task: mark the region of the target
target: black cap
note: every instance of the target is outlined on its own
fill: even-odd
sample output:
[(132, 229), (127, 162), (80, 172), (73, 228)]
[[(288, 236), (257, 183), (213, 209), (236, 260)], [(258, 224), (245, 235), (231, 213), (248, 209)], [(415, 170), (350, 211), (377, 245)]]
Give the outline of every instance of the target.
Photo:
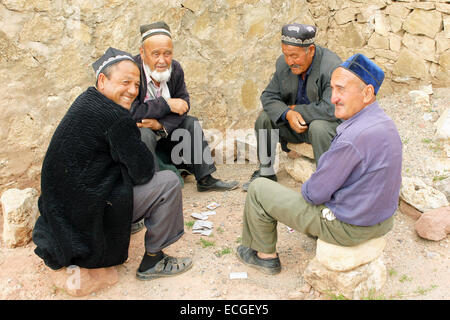
[(101, 72), (103, 70), (107, 67), (111, 65), (119, 62), (125, 60), (130, 60), (135, 63), (135, 62), (131, 54), (111, 47), (109, 47), (103, 55), (96, 61), (92, 64), (93, 69), (96, 74), (96, 78), (98, 78), (98, 76)]
[(141, 40), (142, 42), (149, 37), (154, 35), (161, 34), (165, 35), (171, 38), (171, 34), (169, 26), (163, 21), (158, 21), (160, 22), (157, 22), (140, 26)]
[(314, 43), (317, 28), (314, 26), (303, 24), (294, 23), (292, 24), (287, 24), (282, 27), (282, 34), (281, 38), (283, 43), (289, 45), (295, 46), (306, 47)]

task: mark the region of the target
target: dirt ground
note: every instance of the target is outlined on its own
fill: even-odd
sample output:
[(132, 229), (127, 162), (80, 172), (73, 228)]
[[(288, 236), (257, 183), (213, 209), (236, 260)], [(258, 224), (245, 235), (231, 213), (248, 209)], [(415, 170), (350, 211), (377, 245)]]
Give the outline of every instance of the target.
[[(282, 224), (278, 225), (278, 248), (283, 270), (279, 275), (268, 276), (241, 263), (235, 254), (241, 236), (243, 207), (246, 195), (241, 187), (257, 167), (254, 163), (241, 164), (219, 164), (215, 177), (227, 180), (236, 180), (241, 183), (238, 189), (225, 192), (197, 192), (194, 177), (187, 176), (183, 190), (183, 200), (185, 224), (185, 234), (180, 240), (165, 250), (167, 254), (175, 256), (191, 256), (194, 262), (192, 269), (176, 277), (144, 281), (136, 280), (135, 273), (144, 252), (144, 230), (131, 236), (128, 262), (116, 267), (120, 278), (115, 285), (83, 297), (76, 298), (55, 287), (51, 279), (51, 271), (33, 251), (35, 246), (32, 242), (24, 247), (10, 249), (0, 246), (0, 299), (5, 300), (157, 300), (307, 300), (332, 300), (340, 297), (316, 292), (300, 292), (305, 283), (302, 275), (308, 263), (315, 255), (316, 241), (296, 231), (291, 232)], [(450, 262), (449, 237), (440, 241), (431, 241), (420, 238), (414, 230), (415, 220), (397, 211), (394, 228), (387, 236), (387, 244), (383, 256), (387, 271), (387, 281), (380, 292), (366, 299), (407, 300), (450, 300)], [(407, 99), (401, 97), (392, 100), (392, 110), (388, 106), (387, 111), (398, 124), (401, 135), (405, 139), (403, 174), (429, 175), (421, 165), (427, 162), (424, 153), (433, 153), (428, 146), (421, 142), (424, 136), (429, 138), (433, 127), (420, 119)], [(216, 201), (220, 206), (215, 209), (216, 215), (210, 216), (208, 220), (213, 222), (214, 228), (210, 237), (192, 233), (192, 213), (207, 211), (206, 205)], [(278, 177), (280, 183), (296, 190), (300, 190), (301, 184), (294, 181), (284, 170), (280, 170)], [(441, 113), (449, 104), (449, 89), (444, 94), (434, 94), (441, 99), (434, 102), (434, 109)], [(230, 279), (230, 273), (247, 271), (247, 279)], [(419, 130), (409, 133), (419, 121)], [(0, 222), (0, 236), (4, 226)]]
[[(319, 295), (312, 290), (308, 294), (299, 291), (305, 284), (302, 275), (308, 263), (315, 255), (316, 241), (298, 232), (290, 232), (286, 226), (279, 224), (278, 229), (279, 234), (278, 249), (283, 268), (280, 274), (270, 277), (239, 262), (234, 253), (240, 241), (242, 226), (242, 214), (246, 193), (240, 189), (224, 192), (212, 192), (200, 193), (196, 191), (195, 180), (191, 176), (186, 178), (183, 193), (184, 199), (185, 235), (173, 245), (166, 249), (166, 253), (176, 256), (191, 256), (194, 262), (192, 269), (176, 277), (141, 282), (134, 277), (144, 251), (144, 230), (132, 235), (128, 262), (116, 267), (119, 274), (119, 280), (117, 284), (84, 297), (77, 298), (70, 296), (62, 290), (55, 288), (50, 276), (51, 272), (33, 252), (35, 245), (31, 243), (24, 247), (12, 249), (0, 247), (0, 299), (17, 299), (56, 300), (75, 299), (90, 300), (95, 299), (106, 300), (115, 299), (212, 300), (276, 300), (280, 299), (321, 300), (337, 299), (337, 297), (324, 294)], [(384, 260), (388, 273), (388, 279), (382, 291), (368, 299), (417, 299), (421, 300), (450, 298), (450, 271), (449, 238), (436, 242), (422, 239), (415, 232), (413, 219), (397, 211), (395, 218), (395, 227), (387, 236), (387, 246), (384, 253)], [(208, 237), (193, 233), (189, 222), (195, 220), (190, 215), (194, 212), (208, 211), (206, 206), (212, 202), (221, 204), (216, 210), (216, 215), (210, 216), (208, 220), (214, 223), (213, 233)], [(228, 180), (237, 179), (242, 185), (257, 166), (253, 164), (218, 165), (218, 170), (215, 176)], [(297, 190), (301, 187), (283, 170), (278, 174), (280, 183)], [(247, 279), (229, 279), (232, 272), (247, 272)]]

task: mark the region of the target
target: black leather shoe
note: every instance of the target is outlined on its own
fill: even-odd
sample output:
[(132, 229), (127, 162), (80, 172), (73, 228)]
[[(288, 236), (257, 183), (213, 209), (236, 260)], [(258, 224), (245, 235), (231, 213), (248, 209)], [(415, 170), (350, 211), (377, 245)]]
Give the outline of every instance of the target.
[(260, 177), (266, 178), (271, 180), (277, 182), (277, 176), (275, 175), (263, 176), (260, 174), (260, 170), (256, 170), (252, 175), (249, 181), (243, 184), (243, 190), (246, 191), (247, 191), (251, 182), (257, 178)]
[(238, 258), (245, 264), (255, 268), (259, 270), (264, 273), (273, 275), (281, 272), (281, 263), (278, 256), (276, 258), (268, 259), (262, 259), (257, 256), (257, 251), (247, 247), (241, 245), (237, 247), (237, 251), (236, 253)]
[(223, 191), (232, 190), (237, 188), (239, 183), (237, 181), (225, 182), (221, 180), (212, 178), (208, 181), (203, 183), (201, 182), (197, 182), (197, 189), (199, 192), (208, 191)]

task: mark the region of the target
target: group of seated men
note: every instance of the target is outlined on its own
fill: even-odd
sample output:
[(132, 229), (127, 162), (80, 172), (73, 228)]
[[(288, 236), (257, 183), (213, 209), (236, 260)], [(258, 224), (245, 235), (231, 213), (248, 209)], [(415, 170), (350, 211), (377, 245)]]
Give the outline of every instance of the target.
[[(131, 233), (139, 229), (139, 223), (145, 225), (145, 252), (136, 273), (137, 279), (146, 280), (177, 275), (190, 269), (193, 263), (191, 257), (172, 257), (162, 251), (184, 235), (181, 176), (179, 171), (194, 175), (198, 191), (226, 191), (238, 188), (238, 181), (227, 182), (212, 176), (216, 169), (209, 147), (197, 118), (189, 116), (190, 101), (181, 64), (173, 58), (173, 43), (170, 27), (162, 21), (140, 26), (141, 46), (137, 56), (111, 47), (93, 65), (97, 82), (76, 98), (54, 132), (43, 162), (41, 178), (41, 194), (38, 201), (40, 214), (33, 231), (33, 240), (36, 245), (35, 253), (54, 271), (74, 264), (82, 268), (101, 268), (122, 264), (127, 260)], [(278, 221), (304, 234), (338, 245), (352, 246), (383, 235), (392, 229), (400, 189), (402, 153), (401, 141), (395, 125), (379, 106), (376, 97), (385, 76), (382, 69), (362, 54), (355, 54), (343, 62), (333, 51), (315, 44), (316, 26), (293, 23), (282, 26), (281, 34), (281, 54), (275, 64), (276, 69), (269, 83), (261, 95), (263, 110), (254, 123), (258, 149), (259, 168), (242, 187), (247, 192), (243, 216), (242, 244), (237, 247), (236, 254), (242, 262), (267, 274), (275, 274), (281, 272), (281, 263), (276, 249)], [(276, 144), (280, 143), (283, 151), (289, 152), (288, 143), (311, 143), (317, 168), (298, 192), (279, 184), (273, 168)]]

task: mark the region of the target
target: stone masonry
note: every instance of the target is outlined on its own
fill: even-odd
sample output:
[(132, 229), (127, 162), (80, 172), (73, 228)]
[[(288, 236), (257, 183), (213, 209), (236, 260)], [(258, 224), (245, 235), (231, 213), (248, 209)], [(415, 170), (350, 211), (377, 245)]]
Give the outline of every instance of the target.
[(380, 94), (388, 93), (399, 88), (415, 88), (419, 85), (447, 86), (450, 79), (450, 5), (448, 1), (378, 0), (368, 2), (360, 0), (223, 0), (213, 1), (191, 0), (157, 0), (147, 1), (125, 0), (0, 0), (0, 77), (3, 84), (0, 89), (0, 137), (2, 144), (0, 155), (0, 184), (4, 186), (12, 181), (35, 179), (39, 177), (42, 160), (52, 134), (68, 107), (78, 95), (95, 81), (91, 65), (110, 45), (137, 54), (139, 46), (139, 25), (163, 19), (172, 27), (175, 49), (174, 56), (184, 67), (186, 80), (192, 103), (191, 113), (203, 120), (203, 128), (223, 130), (233, 123), (235, 128), (252, 128), (260, 107), (259, 97), (274, 71), (274, 61), (280, 54), (280, 31), (283, 24), (294, 21), (313, 24), (318, 27), (317, 43), (335, 51), (344, 59), (357, 52), (362, 52), (377, 62), (386, 72), (387, 77)]

